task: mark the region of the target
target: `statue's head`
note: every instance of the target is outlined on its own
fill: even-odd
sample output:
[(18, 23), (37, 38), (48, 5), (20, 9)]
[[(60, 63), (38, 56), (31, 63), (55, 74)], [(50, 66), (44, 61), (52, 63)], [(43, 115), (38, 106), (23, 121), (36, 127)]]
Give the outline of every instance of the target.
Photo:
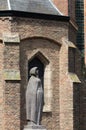
[(38, 67), (34, 67), (30, 69), (30, 77), (31, 75), (38, 76)]

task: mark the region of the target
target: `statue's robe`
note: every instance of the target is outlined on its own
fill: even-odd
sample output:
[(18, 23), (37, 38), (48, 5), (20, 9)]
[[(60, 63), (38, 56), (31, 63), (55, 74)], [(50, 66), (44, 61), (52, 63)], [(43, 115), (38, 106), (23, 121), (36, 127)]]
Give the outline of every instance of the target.
[(41, 117), (43, 105), (43, 90), (42, 86), (41, 81), (40, 79), (32, 75), (30, 79), (29, 80), (27, 87), (26, 94), (26, 112), (27, 120), (29, 120), (35, 123), (36, 124), (40, 124)]

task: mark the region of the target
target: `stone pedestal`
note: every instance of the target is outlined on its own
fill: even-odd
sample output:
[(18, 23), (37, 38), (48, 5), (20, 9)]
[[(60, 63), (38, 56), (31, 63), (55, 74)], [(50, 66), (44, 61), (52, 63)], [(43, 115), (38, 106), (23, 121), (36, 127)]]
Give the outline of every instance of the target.
[(46, 130), (46, 128), (44, 126), (40, 125), (28, 124), (26, 126), (25, 125), (23, 130)]

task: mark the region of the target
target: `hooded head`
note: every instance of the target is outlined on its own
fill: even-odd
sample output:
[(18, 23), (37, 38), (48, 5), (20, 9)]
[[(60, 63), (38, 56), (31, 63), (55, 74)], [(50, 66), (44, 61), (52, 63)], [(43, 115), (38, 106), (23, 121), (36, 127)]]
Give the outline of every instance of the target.
[(37, 76), (38, 74), (38, 67), (34, 67), (30, 69), (30, 76), (33, 75)]

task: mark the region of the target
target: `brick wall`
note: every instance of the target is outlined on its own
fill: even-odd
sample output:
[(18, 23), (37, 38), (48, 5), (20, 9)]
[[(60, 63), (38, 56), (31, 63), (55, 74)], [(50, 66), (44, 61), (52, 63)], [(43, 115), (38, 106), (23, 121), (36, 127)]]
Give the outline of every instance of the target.
[(10, 29), (10, 23), (8, 19), (9, 18), (0, 18), (0, 129), (4, 130), (5, 126), (5, 120), (4, 119), (5, 115), (4, 117), (5, 111), (4, 107), (5, 101), (5, 97), (4, 88), (4, 84), (5, 84), (3, 75), (4, 65), (4, 54), (3, 56), (4, 52), (4, 45), (2, 40), (2, 36), (3, 32), (8, 31), (9, 33)]
[[(43, 54), (39, 58), (44, 61), (43, 62), (44, 64), (45, 59), (49, 61), (49, 67), (45, 70), (49, 73), (44, 76), (46, 76), (45, 81), (47, 77), (50, 82), (46, 83), (45, 91), (45, 98), (50, 96), (52, 99), (51, 101), (49, 100), (48, 102), (51, 102), (51, 109), (47, 112), (46, 110), (43, 114), (43, 118), (42, 123), (46, 126), (48, 130), (54, 130), (58, 129), (63, 130), (65, 129), (70, 130), (74, 130), (73, 113), (73, 100), (74, 102), (73, 93), (74, 81), (70, 80), (70, 76), (68, 72), (68, 57), (69, 53), (68, 50), (68, 46), (72, 44), (68, 41), (69, 37), (69, 24), (68, 22), (54, 21), (34, 19), (24, 18), (19, 18), (13, 17), (15, 18), (2, 18), (1, 21), (0, 21), (3, 27), (2, 27), (0, 35), (3, 40), (4, 44), (1, 43), (1, 56), (2, 54), (1, 60), (2, 70), (8, 70), (8, 74), (10, 74), (9, 70), (13, 69), (11, 74), (16, 74), (12, 72), (16, 71), (20, 72), (21, 80), (21, 81), (15, 77), (15, 79), (10, 78), (6, 80), (3, 76), (2, 79), (1, 90), (4, 91), (4, 95), (0, 92), (1, 98), (2, 99), (4, 99), (4, 104), (2, 103), (0, 108), (4, 110), (4, 112), (0, 116), (2, 120), (0, 125), (2, 128), (3, 124), (4, 124), (6, 130), (18, 130), (23, 128), (26, 123), (25, 118), (26, 120), (25, 107), (25, 89), (27, 84), (28, 70), (28, 60), (36, 54)], [(15, 34), (18, 33), (20, 39), (20, 43), (16, 43), (19, 42), (15, 40), (14, 34)], [(3, 32), (4, 33), (9, 36), (6, 42), (6, 37), (4, 37)], [(64, 37), (67, 37), (66, 41), (61, 39)], [(4, 54), (3, 51), (3, 46), (4, 48)], [(3, 60), (4, 62), (4, 67), (3, 64)], [(5, 110), (3, 108), (4, 106)], [(4, 90), (3, 88), (4, 85)], [(4, 119), (3, 117), (4, 114)], [(2, 71), (1, 72), (2, 75)]]
[[(45, 124), (48, 129), (58, 129), (59, 127), (59, 96), (58, 98), (59, 92), (59, 67), (59, 55), (58, 51), (59, 49), (59, 45), (61, 45), (61, 38), (64, 36), (68, 36), (68, 23), (64, 22), (60, 22), (39, 20), (30, 19), (24, 18), (26, 19), (18, 18), (9, 18), (7, 19), (2, 19), (1, 21), (3, 25), (2, 31), (1, 33), (1, 37), (4, 36), (3, 39), (4, 39), (4, 70), (10, 70), (15, 71), (13, 70), (20, 71), (21, 73), (21, 78), (22, 78), (21, 82), (22, 84), (20, 86), (20, 81), (18, 80), (7, 79), (5, 82), (4, 89), (4, 93), (5, 103), (3, 107), (5, 108), (4, 115), (5, 118), (2, 118), (2, 122), (3, 120), (5, 124), (5, 129), (9, 130), (13, 129), (14, 130), (22, 129), (26, 123), (25, 120), (26, 119), (25, 114), (25, 100), (24, 96), (25, 88), (27, 83), (26, 70), (27, 70), (24, 65), (23, 67), (24, 60), (27, 60), (27, 54), (28, 52), (28, 57), (29, 59), (29, 54), (34, 53), (35, 49), (36, 51), (40, 50), (43, 54), (45, 51), (45, 56), (49, 57), (51, 62), (51, 66), (55, 66), (55, 68), (51, 68), (52, 78), (51, 79), (53, 86), (52, 84), (52, 89), (50, 87), (49, 93), (50, 95), (47, 96), (53, 95), (53, 99), (51, 102), (53, 108), (47, 114), (46, 111), (43, 115), (43, 124)], [(20, 38), (22, 42), (19, 43), (21, 44), (9, 40), (11, 36), (15, 34), (15, 33), (19, 33)], [(36, 37), (43, 37), (43, 39), (38, 41), (35, 38), (37, 46), (34, 45), (34, 40), (32, 41), (30, 40), (28, 45), (28, 40), (24, 41), (23, 39), (30, 38), (28, 37), (33, 37), (33, 39)], [(8, 35), (9, 39), (8, 37), (7, 42), (6, 41), (5, 35)], [(22, 70), (26, 71), (24, 76), (24, 71), (22, 74)], [(46, 94), (48, 90), (46, 87)], [(58, 57), (54, 57), (55, 54)], [(1, 125), (3, 126), (3, 124), (1, 121)], [(18, 62), (21, 60), (23, 62)], [(52, 94), (50, 94), (51, 93), (51, 89), (52, 91)], [(53, 118), (53, 123), (51, 123), (52, 121)], [(31, 48), (32, 46), (32, 50), (31, 52)], [(54, 80), (57, 78), (58, 80)], [(46, 40), (42, 40), (45, 39), (46, 37)], [(22, 60), (20, 59), (25, 58)], [(56, 42), (57, 40), (58, 42), (58, 43)], [(32, 45), (33, 43), (34, 47)], [(46, 48), (43, 47), (47, 46), (46, 47)], [(21, 52), (19, 51), (20, 49), (21, 51)], [(47, 71), (49, 71), (48, 68)], [(5, 27), (7, 26), (8, 28)], [(50, 41), (48, 40), (51, 39)], [(47, 49), (50, 48), (52, 49)], [(26, 48), (26, 53), (25, 51)]]
[(75, 0), (68, 0), (70, 1), (66, 0), (52, 0), (57, 7), (63, 14), (63, 15), (68, 16), (72, 17), (70, 18), (74, 20), (75, 20)]
[(54, 21), (52, 20), (53, 21), (45, 20), (33, 19), (23, 18), (25, 19), (21, 18), (18, 18), (14, 17), (12, 21), (12, 26), (11, 24), (12, 30), (12, 32), (19, 32), (20, 38), (20, 39), (24, 39), (30, 37), (38, 37), (36, 36), (40, 37), (44, 37), (49, 38), (53, 40), (58, 41), (59, 43), (63, 42), (61, 40), (62, 37), (67, 36), (68, 38), (68, 27), (69, 23), (67, 22)]
[(83, 82), (82, 80), (82, 86), (80, 88), (80, 130), (83, 130), (81, 129), (85, 130), (86, 128), (86, 82)]
[[(74, 48), (76, 52), (77, 49), (72, 46), (71, 47), (69, 43), (69, 45), (65, 43), (65, 40), (63, 40), (63, 42), (62, 46), (60, 50), (60, 130), (65, 130), (63, 129), (71, 130), (69, 129), (74, 130), (79, 130), (80, 124), (80, 97), (79, 93), (80, 95), (80, 85), (81, 85), (80, 81), (77, 76), (73, 69), (70, 68), (73, 67), (74, 67), (74, 63), (71, 62), (73, 62), (72, 60), (74, 59), (70, 59), (69, 61), (68, 57), (71, 58), (73, 58), (71, 54), (70, 48), (72, 51)], [(70, 70), (71, 72), (71, 73), (69, 72)], [(65, 70), (64, 68), (65, 66)], [(72, 63), (69, 63), (70, 62)], [(80, 75), (80, 72), (79, 73)]]
[(0, 120), (1, 118), (0, 123), (0, 128), (3, 130), (4, 128), (4, 86), (3, 73), (3, 60), (4, 56), (3, 58), (4, 44), (3, 46), (2, 42), (0, 42)]
[(73, 1), (69, 0), (69, 15), (74, 21), (75, 19), (75, 0), (71, 0)]
[[(5, 111), (4, 109), (5, 117), (5, 129), (8, 130), (16, 130), (20, 128), (20, 82), (15, 80), (9, 80), (11, 79), (5, 81), (5, 89), (4, 87), (5, 91), (4, 89), (5, 96), (4, 94), (5, 98)], [(14, 71), (15, 70), (19, 70), (19, 47), (18, 43), (17, 45), (14, 43), (5, 43), (4, 54), (4, 69), (9, 71), (10, 70)]]

